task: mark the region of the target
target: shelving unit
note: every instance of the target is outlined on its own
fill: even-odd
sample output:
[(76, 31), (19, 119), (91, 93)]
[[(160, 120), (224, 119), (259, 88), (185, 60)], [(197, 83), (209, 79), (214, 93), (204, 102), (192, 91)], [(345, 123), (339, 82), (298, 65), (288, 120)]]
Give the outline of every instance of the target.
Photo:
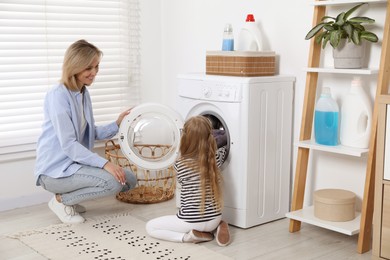
[(370, 75), (377, 74), (379, 71), (379, 69), (343, 69), (325, 68), (321, 68), (315, 67), (317, 68), (310, 67), (312, 68), (305, 68), (304, 70), (307, 72), (329, 73), (336, 74), (346, 74), (365, 75)]
[[(312, 40), (310, 44), (308, 66), (306, 69), (306, 79), (305, 94), (303, 106), (301, 128), (299, 140), (296, 144), (298, 151), (291, 211), (285, 215), (290, 219), (289, 232), (295, 232), (300, 230), (302, 221), (303, 222), (318, 226), (349, 235), (359, 234), (358, 249), (359, 254), (370, 251), (373, 209), (374, 176), (375, 168), (374, 164), (375, 158), (375, 146), (377, 123), (377, 101), (374, 105), (373, 120), (371, 132), (370, 145), (368, 149), (357, 149), (348, 147), (344, 147), (340, 145), (335, 147), (318, 145), (314, 142), (311, 137), (318, 79), (319, 73), (331, 73), (363, 75), (373, 75), (378, 74), (376, 97), (387, 92), (387, 84), (390, 75), (388, 61), (390, 59), (389, 36), (389, 22), (390, 6), (387, 4), (386, 17), (384, 32), (380, 68), (358, 69), (345, 69), (323, 68), (319, 67), (321, 52), (321, 45)], [(359, 157), (367, 156), (366, 177), (361, 213), (356, 213), (356, 217), (353, 221), (343, 222), (337, 222), (323, 221), (315, 217), (313, 207), (303, 207), (307, 172), (310, 150), (314, 150)], [(369, 3), (388, 3), (388, 0), (368, 0), (364, 1), (348, 0), (340, 0), (322, 1), (318, 0), (311, 3), (314, 5), (313, 26), (319, 23), (325, 14), (327, 6), (342, 5), (350, 5), (365, 2)]]
[(351, 156), (360, 157), (364, 156), (368, 153), (369, 149), (360, 149), (348, 147), (340, 145), (334, 146), (327, 146), (318, 144), (313, 140), (304, 140), (306, 141), (301, 141), (294, 145), (296, 146), (309, 149), (328, 152), (347, 155)]
[(344, 5), (358, 3), (364, 2), (367, 3), (378, 3), (382, 2), (386, 4), (387, 0), (367, 0), (363, 1), (349, 0), (328, 0), (326, 1), (318, 1), (312, 2), (312, 5), (317, 6), (330, 6), (335, 5), (333, 6), (340, 5)]
[(286, 217), (314, 225), (331, 230), (348, 235), (354, 235), (359, 233), (361, 216), (360, 212), (356, 212), (356, 216), (353, 220), (346, 222), (337, 222), (325, 221), (314, 217), (314, 207), (310, 206), (303, 209), (287, 213)]

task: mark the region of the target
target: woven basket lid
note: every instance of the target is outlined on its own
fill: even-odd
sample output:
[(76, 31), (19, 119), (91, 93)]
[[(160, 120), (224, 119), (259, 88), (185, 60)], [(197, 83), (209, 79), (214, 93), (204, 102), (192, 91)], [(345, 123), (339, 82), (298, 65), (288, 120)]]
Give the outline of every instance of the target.
[(321, 189), (323, 190), (318, 190), (314, 192), (314, 198), (316, 201), (328, 204), (346, 204), (355, 203), (356, 197), (356, 195), (352, 192), (347, 190), (337, 189)]

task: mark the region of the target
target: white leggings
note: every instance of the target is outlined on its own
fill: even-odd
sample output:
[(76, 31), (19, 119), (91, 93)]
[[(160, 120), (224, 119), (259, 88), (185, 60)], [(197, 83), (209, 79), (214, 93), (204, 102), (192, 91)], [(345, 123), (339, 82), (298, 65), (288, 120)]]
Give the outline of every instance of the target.
[(192, 223), (185, 222), (184, 220), (180, 219), (175, 215), (168, 215), (153, 219), (147, 222), (146, 226), (146, 230), (148, 234), (152, 237), (159, 239), (164, 240), (175, 242), (182, 242), (184, 235), (193, 229), (204, 232), (211, 232), (215, 230), (218, 226), (221, 220), (221, 215), (212, 220), (206, 222)]

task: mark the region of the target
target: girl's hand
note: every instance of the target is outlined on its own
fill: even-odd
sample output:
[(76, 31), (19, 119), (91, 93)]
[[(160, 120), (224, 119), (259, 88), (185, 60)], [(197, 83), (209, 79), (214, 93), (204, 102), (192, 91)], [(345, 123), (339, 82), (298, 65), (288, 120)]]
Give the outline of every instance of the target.
[(128, 109), (125, 111), (121, 113), (116, 121), (116, 123), (118, 126), (119, 127), (124, 117), (128, 115), (131, 111), (132, 108)]
[(108, 161), (104, 166), (103, 168), (107, 171), (112, 175), (114, 176), (117, 181), (123, 185), (127, 184), (126, 183), (126, 178), (125, 173), (123, 168), (119, 166)]

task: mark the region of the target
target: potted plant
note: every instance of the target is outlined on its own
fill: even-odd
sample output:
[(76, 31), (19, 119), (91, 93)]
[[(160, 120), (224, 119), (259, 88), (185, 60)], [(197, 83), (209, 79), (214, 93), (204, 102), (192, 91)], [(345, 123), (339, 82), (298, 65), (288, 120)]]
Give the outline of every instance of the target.
[[(350, 17), (352, 13), (366, 3), (362, 3), (353, 7), (346, 12), (342, 12), (335, 17), (325, 16), (321, 19), (321, 22), (312, 28), (307, 34), (305, 38), (307, 40), (315, 36), (316, 36), (315, 41), (320, 45), (322, 41), (322, 48), (326, 48), (328, 41), (333, 48), (333, 55), (335, 59), (335, 68), (362, 68), (362, 60), (364, 52), (364, 41), (377, 42), (378, 38), (376, 34), (367, 30), (362, 24), (371, 24), (375, 22), (375, 20), (367, 17), (355, 16), (357, 17)], [(349, 59), (349, 55), (353, 55)]]

